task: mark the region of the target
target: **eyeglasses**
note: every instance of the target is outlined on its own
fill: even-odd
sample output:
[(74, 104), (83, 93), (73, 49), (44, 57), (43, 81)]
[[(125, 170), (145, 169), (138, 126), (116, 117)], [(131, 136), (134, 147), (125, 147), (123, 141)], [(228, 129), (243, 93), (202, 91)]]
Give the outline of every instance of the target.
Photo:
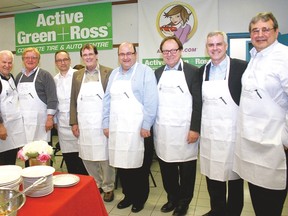
[(35, 56), (31, 56), (33, 57), (23, 57), (24, 60), (37, 60), (39, 58)]
[(255, 28), (251, 30), (251, 33), (254, 34), (259, 34), (261, 30), (263, 34), (267, 34), (272, 30), (274, 30), (274, 28), (266, 28), (264, 27), (260, 29), (259, 28)]
[(124, 56), (130, 57), (134, 54), (136, 53), (134, 52), (129, 52), (125, 53), (119, 53), (118, 56), (122, 58), (126, 57)]
[(178, 47), (178, 49), (164, 50), (162, 50), (162, 54), (164, 55), (168, 55), (169, 53), (173, 55), (175, 55), (179, 49)]
[(56, 61), (57, 63), (61, 63), (64, 62), (65, 63), (69, 61), (71, 59), (67, 58), (63, 58), (65, 59), (57, 59)]

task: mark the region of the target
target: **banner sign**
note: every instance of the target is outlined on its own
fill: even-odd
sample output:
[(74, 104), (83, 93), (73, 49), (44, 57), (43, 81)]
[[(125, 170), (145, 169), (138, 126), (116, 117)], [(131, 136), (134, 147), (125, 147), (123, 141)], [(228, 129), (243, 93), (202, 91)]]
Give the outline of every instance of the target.
[(160, 49), (159, 49), (161, 41), (168, 36), (175, 36), (179, 38), (183, 45), (182, 60), (198, 67), (208, 62), (209, 58), (206, 53), (205, 45), (207, 34), (211, 31), (218, 30), (218, 0), (206, 0), (204, 5), (202, 0), (185, 0), (179, 1), (163, 0), (159, 1), (151, 0), (138, 0), (139, 20), (139, 61), (155, 69), (163, 65), (163, 62)]
[(15, 22), (16, 54), (21, 54), (26, 47), (35, 47), (39, 49), (40, 53), (53, 53), (58, 50), (63, 49), (69, 51), (79, 51), (83, 44), (90, 43), (97, 46), (98, 50), (107, 50), (113, 48), (112, 23), (112, 4), (111, 3), (105, 3), (93, 4), (63, 8), (53, 9), (28, 13), (16, 14), (15, 17)]

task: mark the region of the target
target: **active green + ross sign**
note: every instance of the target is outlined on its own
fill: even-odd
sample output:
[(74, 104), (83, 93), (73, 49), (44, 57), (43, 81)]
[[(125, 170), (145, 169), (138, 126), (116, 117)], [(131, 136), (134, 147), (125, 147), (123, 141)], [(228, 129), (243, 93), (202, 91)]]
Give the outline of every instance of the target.
[(97, 46), (98, 50), (107, 50), (113, 48), (112, 25), (112, 3), (101, 3), (97, 4), (93, 4), (48, 10), (27, 13), (15, 14), (16, 54), (21, 54), (26, 47), (37, 47), (41, 53), (53, 53), (58, 50), (63, 49), (70, 51), (79, 51), (83, 44), (90, 43)]

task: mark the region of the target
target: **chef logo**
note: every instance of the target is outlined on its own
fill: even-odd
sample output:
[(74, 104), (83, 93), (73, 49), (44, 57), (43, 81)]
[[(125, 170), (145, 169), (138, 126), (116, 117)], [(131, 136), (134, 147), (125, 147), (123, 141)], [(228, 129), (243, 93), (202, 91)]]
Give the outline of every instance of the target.
[(186, 43), (196, 32), (198, 23), (196, 14), (192, 6), (185, 3), (179, 2), (174, 2), (168, 4), (161, 9), (157, 16), (156, 27), (161, 37), (174, 36), (178, 37), (182, 44)]

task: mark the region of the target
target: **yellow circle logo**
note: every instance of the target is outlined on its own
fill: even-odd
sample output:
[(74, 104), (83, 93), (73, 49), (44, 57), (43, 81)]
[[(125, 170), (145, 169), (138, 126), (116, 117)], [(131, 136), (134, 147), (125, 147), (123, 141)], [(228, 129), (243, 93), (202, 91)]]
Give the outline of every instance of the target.
[(195, 33), (197, 29), (198, 23), (197, 17), (195, 11), (192, 6), (182, 2), (174, 2), (166, 5), (160, 10), (157, 16), (156, 27), (161, 37), (174, 36), (178, 37), (182, 44), (186, 43)]

